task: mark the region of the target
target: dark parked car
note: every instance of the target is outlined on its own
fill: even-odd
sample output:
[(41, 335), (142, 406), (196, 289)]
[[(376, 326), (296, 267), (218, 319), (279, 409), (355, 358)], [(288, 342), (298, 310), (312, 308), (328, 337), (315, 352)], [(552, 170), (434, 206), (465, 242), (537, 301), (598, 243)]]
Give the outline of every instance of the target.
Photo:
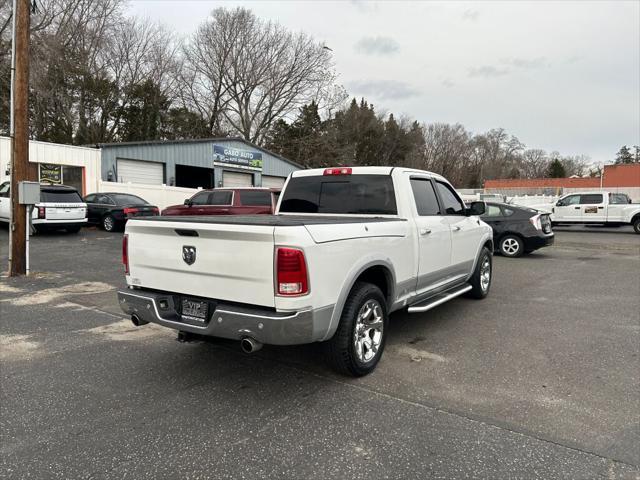
[(123, 228), (126, 221), (130, 218), (142, 216), (155, 216), (159, 215), (159, 211), (158, 207), (151, 205), (143, 199), (135, 195), (122, 193), (95, 193), (86, 196), (85, 199), (88, 209), (88, 223), (97, 225), (107, 231), (114, 231)]
[(168, 207), (162, 211), (162, 216), (179, 215), (242, 215), (273, 214), (281, 189), (255, 188), (220, 188), (198, 192), (189, 199), (185, 200), (184, 205), (176, 205)]
[(486, 213), (480, 218), (492, 227), (494, 235), (494, 243), (496, 251), (507, 257), (517, 257), (554, 243), (554, 236), (549, 215), (530, 208), (501, 203), (487, 202)]

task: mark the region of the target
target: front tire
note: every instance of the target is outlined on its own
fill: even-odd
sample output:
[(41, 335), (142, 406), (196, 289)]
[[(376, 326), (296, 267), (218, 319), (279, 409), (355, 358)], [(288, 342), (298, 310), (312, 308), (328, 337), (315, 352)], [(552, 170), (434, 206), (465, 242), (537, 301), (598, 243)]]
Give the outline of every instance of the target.
[(524, 253), (524, 244), (521, 238), (517, 236), (513, 235), (505, 235), (500, 241), (499, 245), (499, 249), (502, 255), (506, 257), (514, 258), (519, 257)]
[(357, 282), (352, 289), (344, 306), (338, 328), (334, 335), (327, 343), (328, 359), (334, 369), (340, 373), (357, 377), (367, 375), (374, 370), (382, 355), (386, 341), (386, 332), (388, 324), (388, 317), (386, 301), (380, 289), (375, 285), (363, 282)]
[(488, 294), (490, 289), (492, 278), (492, 255), (490, 251), (487, 247), (484, 247), (481, 252), (473, 274), (469, 281), (473, 289), (468, 292), (468, 296), (478, 299), (484, 299)]
[(632, 224), (633, 226), (634, 231), (636, 234), (640, 234), (640, 217), (639, 217), (635, 219)]

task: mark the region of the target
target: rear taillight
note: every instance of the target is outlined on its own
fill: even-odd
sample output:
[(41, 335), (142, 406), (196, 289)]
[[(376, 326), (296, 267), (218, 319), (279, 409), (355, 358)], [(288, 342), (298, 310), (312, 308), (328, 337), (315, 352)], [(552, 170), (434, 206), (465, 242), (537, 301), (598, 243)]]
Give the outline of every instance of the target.
[(530, 223), (538, 230), (542, 230), (542, 227), (540, 215), (538, 214), (539, 215), (535, 215), (529, 219)]
[(341, 167), (337, 168), (331, 168), (325, 169), (323, 175), (348, 175), (352, 174), (352, 168), (350, 167)]
[(139, 209), (135, 208), (124, 208), (123, 211), (125, 215), (129, 215), (138, 213), (139, 211)]
[(125, 274), (128, 275), (129, 273), (128, 247), (128, 236), (126, 233), (123, 237), (122, 250), (122, 262), (124, 266), (125, 270)]
[(38, 219), (45, 219), (46, 217), (46, 208), (44, 207), (37, 207), (38, 209)]
[(303, 251), (298, 249), (279, 247), (276, 252), (276, 290), (278, 295), (290, 296), (306, 295), (309, 291), (307, 269), (305, 257)]

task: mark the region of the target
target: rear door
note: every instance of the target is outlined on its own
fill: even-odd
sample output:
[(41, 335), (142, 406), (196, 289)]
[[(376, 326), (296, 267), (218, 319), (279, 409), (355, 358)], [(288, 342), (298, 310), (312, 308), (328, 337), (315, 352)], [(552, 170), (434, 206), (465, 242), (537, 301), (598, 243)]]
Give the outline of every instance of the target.
[(580, 222), (582, 218), (580, 203), (580, 194), (573, 194), (565, 197), (559, 200), (553, 208), (553, 213), (554, 221), (559, 222), (567, 221), (572, 222)]
[(420, 294), (446, 281), (451, 274), (450, 268), (452, 246), (450, 225), (445, 216), (441, 215), (440, 207), (435, 190), (435, 186), (430, 178), (419, 175), (411, 175), (410, 182), (414, 200), (415, 210), (414, 214), (416, 230), (419, 245), (416, 289), (416, 293)]
[(240, 208), (240, 213), (245, 214), (268, 214), (272, 213), (273, 203), (273, 199), (272, 192), (268, 190), (240, 190), (239, 192)]
[(609, 193), (608, 204), (606, 207), (607, 213), (607, 221), (614, 222), (624, 222), (626, 218), (625, 217), (625, 210), (628, 206), (630, 202), (626, 194), (613, 193)]
[(581, 221), (584, 222), (591, 223), (606, 222), (607, 218), (606, 210), (604, 202), (604, 196), (601, 192), (597, 194), (580, 194), (580, 203)]
[(451, 228), (452, 247), (451, 260), (451, 270), (455, 276), (466, 275), (470, 273), (472, 269), (478, 249), (478, 244), (482, 234), (482, 228), (480, 222), (477, 217), (466, 216), (464, 204), (451, 185), (443, 181), (436, 180), (435, 183), (440, 203), (442, 207), (443, 214)]

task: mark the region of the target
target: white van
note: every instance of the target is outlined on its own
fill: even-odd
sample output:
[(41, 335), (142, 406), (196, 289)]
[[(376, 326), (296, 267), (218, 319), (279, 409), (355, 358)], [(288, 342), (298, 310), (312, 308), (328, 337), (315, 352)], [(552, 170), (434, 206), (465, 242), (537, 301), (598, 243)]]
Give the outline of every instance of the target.
[[(77, 233), (87, 222), (87, 207), (77, 190), (70, 186), (56, 185), (47, 185), (41, 184), (41, 201), (34, 206), (32, 214), (32, 223), (36, 231), (41, 231), (63, 229), (70, 233)], [(10, 210), (10, 182), (0, 183), (0, 222), (9, 222)]]

